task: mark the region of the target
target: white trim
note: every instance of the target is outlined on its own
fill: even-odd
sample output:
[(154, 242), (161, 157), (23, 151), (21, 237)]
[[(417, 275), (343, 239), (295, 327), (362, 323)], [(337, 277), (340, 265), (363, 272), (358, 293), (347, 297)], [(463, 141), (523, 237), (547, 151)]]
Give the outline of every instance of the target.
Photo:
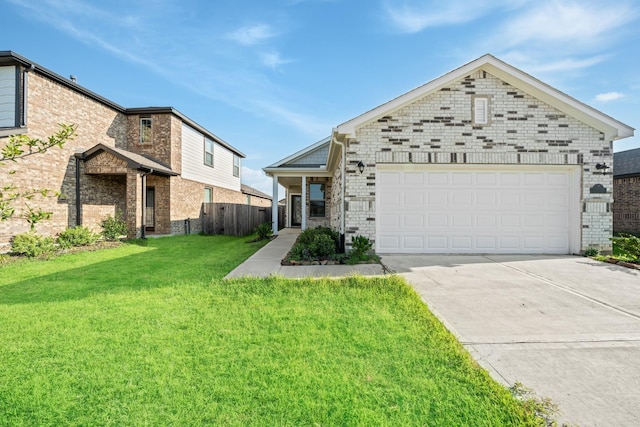
[(304, 174), (301, 178), (302, 183), (301, 208), (302, 213), (301, 224), (301, 229), (303, 232), (306, 228), (307, 210), (306, 206), (307, 206), (306, 199), (307, 201), (307, 178)]

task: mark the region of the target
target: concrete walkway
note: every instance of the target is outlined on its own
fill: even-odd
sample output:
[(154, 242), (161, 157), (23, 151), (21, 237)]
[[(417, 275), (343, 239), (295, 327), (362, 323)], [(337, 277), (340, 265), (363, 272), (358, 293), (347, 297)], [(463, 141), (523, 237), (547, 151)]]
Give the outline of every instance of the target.
[(279, 232), (278, 236), (258, 251), (226, 276), (226, 279), (243, 277), (247, 276), (254, 277), (266, 277), (274, 275), (290, 278), (315, 277), (341, 277), (353, 275), (371, 276), (384, 274), (381, 264), (337, 265), (284, 266), (281, 265), (281, 260), (285, 257), (292, 247), (300, 233), (300, 229), (286, 228)]

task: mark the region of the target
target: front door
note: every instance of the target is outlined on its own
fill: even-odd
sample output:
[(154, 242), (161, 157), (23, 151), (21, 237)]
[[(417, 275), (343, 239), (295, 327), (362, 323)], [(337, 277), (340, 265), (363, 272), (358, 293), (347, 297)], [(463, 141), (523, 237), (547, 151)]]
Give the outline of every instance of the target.
[(301, 195), (291, 195), (291, 226), (301, 226), (302, 220), (302, 210)]
[(155, 187), (147, 187), (146, 194), (146, 212), (145, 221), (146, 229), (152, 231), (155, 229)]

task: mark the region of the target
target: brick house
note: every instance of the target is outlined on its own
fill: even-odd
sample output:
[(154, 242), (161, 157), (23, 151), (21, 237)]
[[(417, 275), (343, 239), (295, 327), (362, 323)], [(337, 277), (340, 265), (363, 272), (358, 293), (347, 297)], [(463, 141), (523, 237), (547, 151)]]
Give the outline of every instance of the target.
[(329, 137), (263, 169), (273, 180), (274, 191), (279, 183), (286, 188), (287, 225), (306, 227), (323, 224), (340, 231), (348, 247), (353, 236), (362, 235), (374, 240), (377, 253), (541, 253), (574, 254), (591, 247), (610, 251), (612, 230), (612, 173), (598, 169), (595, 165), (611, 165), (613, 160), (612, 141), (634, 135), (632, 128), (580, 102), (490, 55), (486, 55), (338, 126)]
[(613, 186), (614, 192), (613, 215), (614, 232), (632, 233), (640, 236), (640, 148), (615, 153), (613, 161)]
[[(25, 134), (35, 138), (46, 138), (56, 132), (60, 123), (77, 125), (77, 137), (60, 149), (55, 148), (42, 155), (29, 156), (0, 170), (3, 182), (9, 182), (21, 189), (46, 188), (62, 193), (59, 198), (35, 199), (31, 203), (53, 213), (52, 219), (37, 224), (38, 233), (53, 235), (75, 225), (83, 225), (99, 232), (102, 218), (121, 210), (128, 224), (129, 237), (142, 236), (148, 233), (169, 234), (190, 232), (195, 234), (201, 230), (201, 207), (203, 202), (247, 203), (247, 194), (241, 187), (241, 162), (244, 154), (172, 107), (125, 108), (11, 51), (1, 51), (0, 56), (0, 144), (4, 145), (10, 135)], [(0, 243), (7, 243), (11, 236), (28, 230), (27, 223), (16, 214), (13, 219), (0, 223)]]

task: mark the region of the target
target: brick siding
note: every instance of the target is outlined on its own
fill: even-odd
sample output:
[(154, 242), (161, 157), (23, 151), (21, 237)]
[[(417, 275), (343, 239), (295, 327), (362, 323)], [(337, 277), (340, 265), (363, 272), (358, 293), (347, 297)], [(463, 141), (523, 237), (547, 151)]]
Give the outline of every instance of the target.
[(618, 233), (620, 232), (629, 233), (640, 234), (640, 175), (634, 177), (614, 178), (614, 195), (615, 199), (613, 204), (614, 226), (614, 231)]
[[(601, 162), (612, 163), (612, 142), (606, 140), (602, 133), (534, 98), (484, 71), (479, 71), (399, 110), (357, 129), (354, 139), (348, 141), (346, 160), (345, 219), (347, 245), (352, 235), (363, 235), (375, 240), (376, 163), (502, 164), (579, 165), (582, 171), (581, 217), (582, 235), (582, 249), (589, 247), (611, 250), (610, 238), (613, 228), (611, 210), (612, 175), (596, 171), (595, 164)], [(474, 124), (472, 114), (473, 99), (477, 96), (486, 96), (489, 100), (489, 123), (485, 125)], [(606, 194), (592, 194), (589, 189), (596, 184), (603, 184)], [(362, 175), (357, 169), (358, 160), (367, 165)]]

